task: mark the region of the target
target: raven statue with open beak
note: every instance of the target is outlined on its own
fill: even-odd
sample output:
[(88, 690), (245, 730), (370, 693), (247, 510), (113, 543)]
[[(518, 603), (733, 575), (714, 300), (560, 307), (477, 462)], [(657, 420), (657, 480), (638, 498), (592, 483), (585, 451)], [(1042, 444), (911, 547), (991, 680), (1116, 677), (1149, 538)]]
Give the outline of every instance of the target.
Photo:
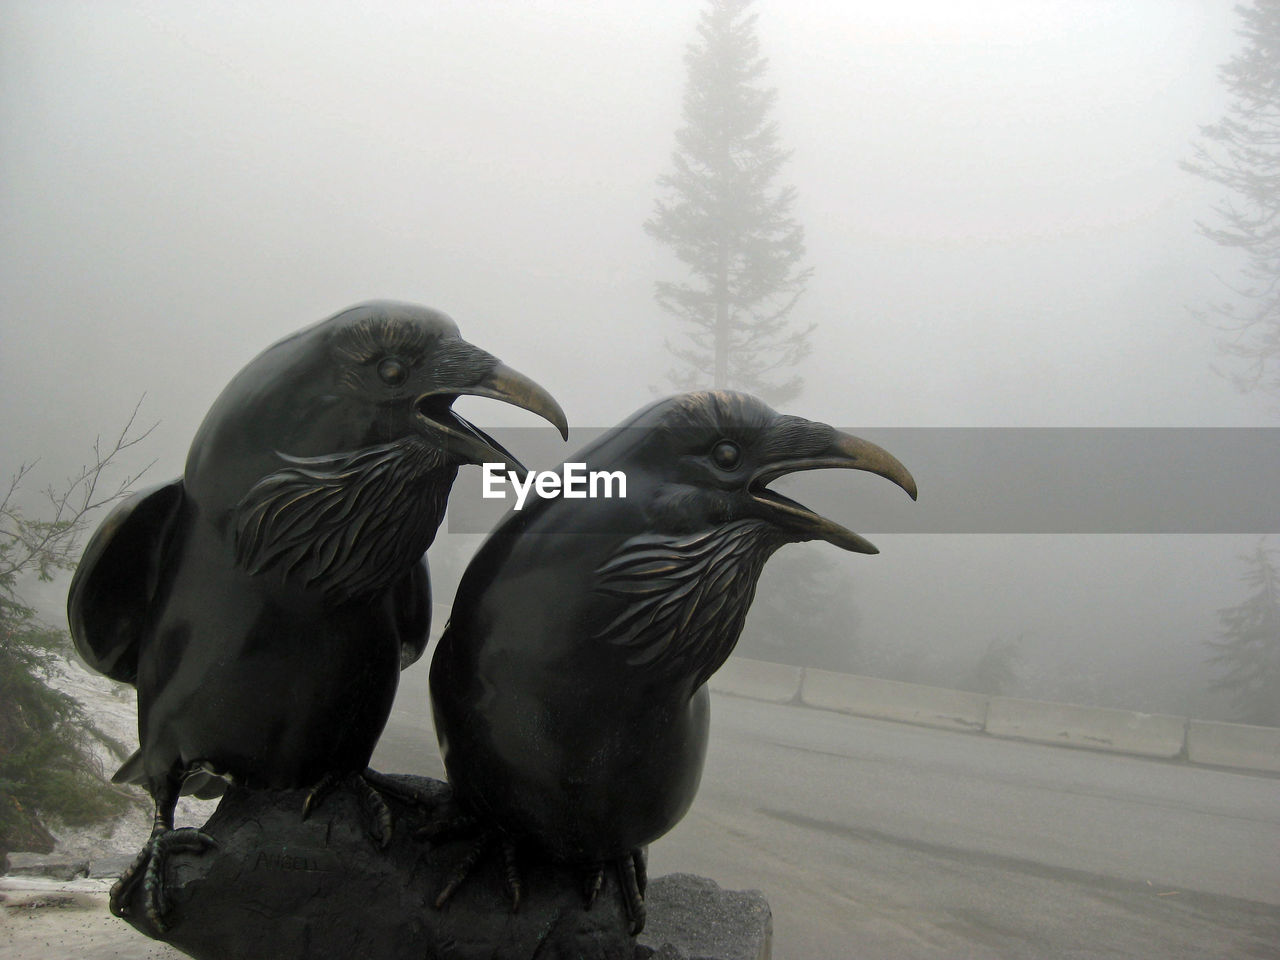
[(504, 841), (513, 900), (520, 894), (511, 864), (514, 848), (526, 844), (559, 861), (588, 865), (588, 902), (599, 892), (606, 865), (616, 864), (634, 933), (643, 926), (643, 847), (671, 829), (687, 812), (699, 784), (707, 742), (710, 703), (705, 683), (731, 653), (740, 635), (764, 562), (785, 543), (821, 539), (848, 551), (876, 553), (866, 539), (767, 487), (773, 479), (797, 471), (832, 468), (868, 471), (894, 481), (914, 499), (917, 487), (908, 471), (885, 450), (820, 423), (778, 414), (753, 396), (729, 392), (701, 392), (667, 398), (644, 409), (569, 459), (593, 472), (623, 472), (626, 497), (540, 499), (508, 514), (472, 560), (461, 582), (450, 620), (431, 662), (431, 704), (445, 767), (457, 801), (485, 827), (480, 837)]
[[(180, 791), (218, 793), (214, 777), (265, 790), (314, 787), (307, 809), (338, 779), (362, 776), (391, 709), (400, 670), (423, 654), (432, 608), (424, 553), (436, 535), (459, 465), (495, 461), (523, 470), (501, 446), (450, 410), (460, 394), (495, 398), (539, 413), (567, 435), (563, 412), (546, 390), (461, 338), (453, 320), (435, 310), (396, 302), (370, 302), (349, 309), (273, 344), (236, 375), (214, 403), (194, 438), (182, 478), (130, 497), (108, 515), (88, 544), (69, 594), (69, 621), (77, 650), (94, 669), (138, 688), (140, 750), (124, 764), (116, 779), (144, 783), (156, 804), (152, 838), (112, 892), (111, 909), (120, 915), (135, 883), (144, 878), (148, 917), (164, 931), (163, 859), (168, 849), (200, 850), (212, 841), (195, 828), (173, 829), (174, 808)], [(384, 843), (391, 824), (385, 814), (374, 831)]]

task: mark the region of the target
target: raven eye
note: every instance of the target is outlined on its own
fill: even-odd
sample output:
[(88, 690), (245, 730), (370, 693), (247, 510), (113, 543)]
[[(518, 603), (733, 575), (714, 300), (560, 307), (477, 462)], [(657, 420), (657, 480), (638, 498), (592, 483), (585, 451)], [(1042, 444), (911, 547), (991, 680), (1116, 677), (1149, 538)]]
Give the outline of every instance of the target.
[(406, 367), (400, 360), (393, 358), (386, 358), (378, 364), (377, 371), (380, 378), (387, 384), (391, 386), (398, 386), (405, 381), (408, 371)]
[(726, 470), (731, 470), (737, 467), (741, 459), (741, 450), (737, 444), (727, 440), (722, 440), (712, 449), (712, 459), (719, 468)]

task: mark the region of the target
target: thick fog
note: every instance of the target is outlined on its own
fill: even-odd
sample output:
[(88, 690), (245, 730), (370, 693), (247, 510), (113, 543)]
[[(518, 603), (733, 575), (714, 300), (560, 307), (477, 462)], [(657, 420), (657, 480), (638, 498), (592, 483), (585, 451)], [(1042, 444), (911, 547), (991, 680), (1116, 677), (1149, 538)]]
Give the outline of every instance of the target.
[[(576, 427), (608, 427), (662, 391), (679, 327), (652, 302), (653, 281), (680, 276), (674, 260), (641, 230), (669, 162), (698, 3), (669, 1), (543, 2), (297, 4), (6, 3), (0, 16), (0, 263), (4, 474), (37, 457), (36, 486), (54, 482), (83, 460), (94, 435), (118, 429), (144, 392), (140, 420), (160, 424), (133, 458), (157, 481), (179, 474), (191, 434), (226, 380), (271, 341), (363, 299), (392, 298), (430, 304), (453, 315), (465, 336), (551, 389)], [(1275, 411), (1216, 372), (1215, 334), (1190, 312), (1221, 294), (1237, 263), (1195, 231), (1221, 192), (1180, 169), (1201, 126), (1219, 119), (1228, 100), (1216, 70), (1239, 46), (1230, 5), (1205, 2), (757, 3), (759, 33), (783, 144), (794, 151), (781, 179), (795, 186), (813, 277), (794, 317), (817, 324), (802, 394), (787, 411), (853, 430), (900, 427), (1274, 427)], [(860, 665), (927, 682), (974, 663), (992, 641), (1019, 641), (1020, 693), (1169, 711), (1222, 709), (1205, 699), (1205, 640), (1217, 630), (1215, 611), (1245, 598), (1237, 560), (1256, 535), (1031, 535), (994, 529), (989, 535), (876, 534), (879, 557), (818, 552), (852, 584)], [(534, 418), (488, 401), (464, 405), (478, 423), (532, 427)], [(859, 508), (853, 483), (846, 503), (809, 502), (870, 533), (884, 528)], [(946, 484), (946, 462), (910, 462), (924, 503)], [(480, 484), (470, 468), (458, 486)]]

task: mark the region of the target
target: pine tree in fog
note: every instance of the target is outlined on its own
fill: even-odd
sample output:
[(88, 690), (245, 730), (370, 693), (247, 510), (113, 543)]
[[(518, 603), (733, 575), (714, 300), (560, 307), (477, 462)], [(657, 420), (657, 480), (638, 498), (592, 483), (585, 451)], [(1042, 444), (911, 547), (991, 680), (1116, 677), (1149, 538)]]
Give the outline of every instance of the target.
[(1280, 726), (1280, 570), (1273, 552), (1266, 549), (1265, 541), (1260, 541), (1252, 554), (1240, 557), (1248, 568), (1242, 580), (1252, 591), (1242, 604), (1218, 611), (1221, 628), (1218, 639), (1207, 641), (1216, 652), (1209, 660), (1223, 668), (1223, 674), (1214, 684), (1232, 694), (1241, 721), (1254, 724)]
[(749, 658), (840, 672), (860, 672), (864, 663), (857, 633), (861, 617), (855, 601), (855, 587), (844, 563), (833, 557), (830, 546), (823, 543), (803, 543), (782, 548), (769, 562), (760, 578), (756, 598), (747, 618), (736, 653)]
[(777, 91), (759, 86), (768, 64), (759, 54), (755, 15), (747, 12), (751, 0), (708, 0), (697, 27), (697, 38), (686, 49), (687, 78), (683, 101), (683, 126), (677, 131), (671, 171), (657, 180), (663, 193), (644, 229), (669, 248), (687, 269), (686, 279), (655, 284), (656, 303), (680, 320), (684, 337), (666, 344), (679, 363), (668, 375), (677, 389), (714, 387), (746, 390), (779, 405), (799, 395), (803, 379), (788, 372), (809, 352), (808, 335), (813, 326), (795, 327), (790, 316), (812, 271), (801, 266), (805, 251), (803, 227), (792, 217), (795, 189), (774, 183), (789, 153), (779, 145), (777, 125), (770, 118)]
[(1231, 195), (1215, 207), (1215, 223), (1199, 223), (1201, 232), (1218, 244), (1241, 252), (1244, 262), (1239, 282), (1231, 284), (1235, 296), (1210, 305), (1200, 315), (1230, 334), (1219, 342), (1222, 351), (1237, 362), (1232, 378), (1243, 390), (1260, 389), (1280, 395), (1280, 0), (1255, 0), (1252, 6), (1236, 8), (1241, 17), (1245, 48), (1220, 69), (1220, 76), (1230, 90), (1231, 103), (1220, 122), (1201, 128), (1202, 141), (1194, 146), (1193, 160), (1182, 165), (1193, 173), (1226, 187)]
[(0, 865), (9, 851), (51, 852), (55, 841), (46, 824), (51, 819), (73, 826), (108, 820), (124, 811), (132, 799), (127, 789), (107, 783), (96, 751), (99, 744), (122, 761), (129, 751), (97, 728), (82, 706), (57, 684), (61, 664), (70, 654), (70, 639), (64, 630), (44, 624), (21, 594), (32, 578), (50, 582), (57, 572), (73, 570), (79, 557), (82, 540), (101, 511), (128, 495), (142, 473), (131, 474), (113, 486), (106, 481), (125, 453), (151, 432), (134, 432), (136, 409), (110, 448), (94, 443), (94, 463), (84, 466), (60, 488), (47, 487), (41, 512), (31, 516), (20, 507), (22, 483), (30, 477), (33, 464), (20, 465), (6, 489), (0, 489)]
[(1013, 640), (994, 638), (989, 642), (985, 650), (964, 681), (959, 684), (963, 689), (989, 695), (1010, 695), (1018, 681), (1017, 664), (1021, 656), (1019, 647), (1023, 639), (1022, 635)]

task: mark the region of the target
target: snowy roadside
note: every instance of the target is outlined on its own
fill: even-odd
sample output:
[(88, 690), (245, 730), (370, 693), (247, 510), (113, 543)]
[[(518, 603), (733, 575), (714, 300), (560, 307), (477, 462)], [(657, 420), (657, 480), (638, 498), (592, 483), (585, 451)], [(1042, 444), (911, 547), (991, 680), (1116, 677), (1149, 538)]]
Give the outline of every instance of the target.
[[(132, 861), (151, 832), (151, 803), (140, 789), (138, 804), (115, 821), (86, 828), (71, 828), (56, 824), (49, 825), (57, 841), (55, 850), (46, 854), (11, 852), (8, 873), (0, 878), (0, 960), (168, 960), (184, 956), (176, 950), (149, 939), (109, 913), (106, 895), (116, 875)], [(90, 672), (75, 661), (63, 663), (53, 685), (77, 698), (104, 734), (131, 748), (137, 744), (136, 702), (134, 689)], [(204, 824), (217, 802), (182, 799), (176, 815), (179, 825)], [(119, 763), (104, 747), (98, 757), (108, 777)]]
[[(101, 873), (103, 868), (115, 868), (117, 873), (135, 857), (150, 833), (152, 813), (150, 801), (142, 790), (138, 790), (138, 804), (116, 820), (90, 827), (74, 828), (56, 824), (49, 825), (57, 841), (54, 852), (45, 854), (15, 852), (9, 855), (9, 875), (43, 875), (58, 879), (68, 879), (78, 874)], [(74, 660), (62, 662), (52, 685), (78, 700), (103, 733), (132, 750), (137, 744), (136, 694), (132, 688), (91, 672)], [(180, 825), (203, 825), (216, 807), (216, 802), (183, 798), (179, 803), (176, 822)], [(103, 746), (97, 754), (105, 776), (111, 775), (120, 762)]]
[(83, 878), (72, 881), (60, 881), (31, 877), (0, 876), (0, 957), (4, 960), (176, 960), (185, 956), (167, 945), (151, 940), (108, 912), (107, 896), (112, 880)]

